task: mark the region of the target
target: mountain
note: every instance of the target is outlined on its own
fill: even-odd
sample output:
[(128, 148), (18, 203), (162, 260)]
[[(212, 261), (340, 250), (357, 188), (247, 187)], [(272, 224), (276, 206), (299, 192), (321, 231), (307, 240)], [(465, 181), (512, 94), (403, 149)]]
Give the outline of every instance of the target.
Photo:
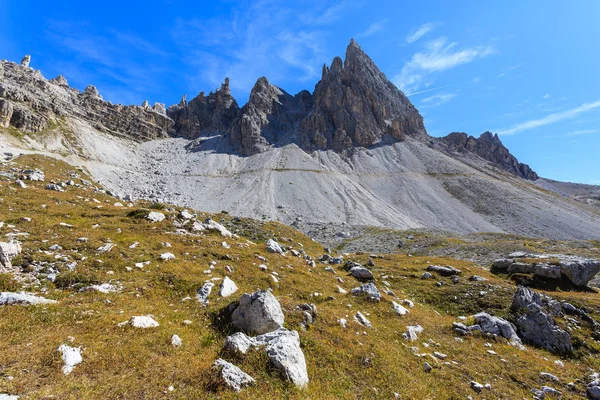
[(47, 80), (28, 65), (0, 61), (0, 135), (0, 149), (7, 152), (35, 151), (67, 158), (73, 164), (85, 167), (116, 195), (165, 201), (211, 212), (227, 211), (235, 215), (282, 221), (307, 232), (318, 226), (371, 226), (401, 229), (429, 229), (459, 233), (494, 232), (553, 238), (592, 238), (600, 236), (600, 217), (597, 207), (554, 191), (559, 185), (538, 185), (538, 174), (515, 158), (496, 136), (487, 131), (477, 139), (464, 133), (452, 133), (442, 139), (428, 136), (422, 117), (406, 96), (388, 80), (353, 39), (346, 49), (345, 61), (337, 57), (326, 67), (312, 94), (305, 90), (293, 96), (262, 77), (255, 83), (248, 102), (240, 108), (230, 92), (229, 79), (207, 96), (203, 92), (188, 102), (184, 95), (181, 102), (166, 109), (162, 104), (135, 106), (115, 105), (103, 100), (93, 85), (82, 92), (69, 87), (64, 77)]
[(501, 168), (517, 176), (534, 181), (540, 177), (526, 164), (520, 163), (501, 142), (497, 134), (493, 134), (489, 131), (483, 133), (478, 139), (461, 132), (454, 132), (442, 138), (441, 141), (447, 144), (452, 151), (461, 152), (471, 152), (495, 164)]

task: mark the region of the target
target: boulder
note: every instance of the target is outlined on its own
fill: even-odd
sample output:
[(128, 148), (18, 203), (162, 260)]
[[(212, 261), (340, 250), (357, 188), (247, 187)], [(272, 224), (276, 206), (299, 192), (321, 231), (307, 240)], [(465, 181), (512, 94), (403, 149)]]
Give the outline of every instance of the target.
[(231, 295), (235, 293), (238, 289), (237, 285), (228, 277), (225, 277), (222, 282), (220, 286), (220, 296), (225, 297), (231, 296)]
[(414, 341), (418, 340), (418, 334), (422, 333), (424, 330), (422, 326), (418, 325), (416, 326), (407, 326), (407, 331), (402, 334), (403, 338), (406, 340)]
[(152, 222), (160, 222), (164, 220), (166, 218), (164, 214), (160, 212), (152, 211), (151, 212), (150, 211), (146, 217), (146, 218)]
[(183, 343), (181, 338), (176, 334), (174, 334), (171, 339), (171, 344), (172, 346), (177, 348), (181, 346), (182, 346)]
[(369, 300), (374, 301), (381, 301), (381, 295), (379, 291), (372, 281), (368, 283), (360, 286), (360, 287), (352, 289), (351, 293), (356, 296), (362, 295), (366, 296)]
[(21, 253), (22, 249), (20, 243), (16, 241), (9, 242), (0, 242), (0, 267), (0, 271), (4, 270), (8, 271), (12, 269), (12, 265), (11, 260), (15, 257)]
[(372, 326), (371, 322), (360, 312), (357, 312), (355, 316), (354, 315), (354, 320), (364, 326), (368, 328), (371, 328)]
[(493, 316), (481, 311), (481, 313), (474, 315), (475, 322), (480, 328), (482, 332), (501, 336), (509, 340), (511, 344), (521, 348), (523, 347), (521, 341), (516, 332), (516, 327), (511, 323), (499, 317)]
[(276, 241), (272, 239), (268, 239), (266, 243), (266, 250), (271, 253), (285, 254), (284, 253), (284, 251), (281, 245)]
[(284, 376), (298, 387), (305, 388), (309, 381), (305, 358), (300, 346), (299, 334), (295, 331), (290, 331), (283, 328), (278, 329), (278, 330), (261, 335), (255, 338), (259, 345), (266, 345), (267, 354), (274, 367), (281, 371)]
[(158, 327), (159, 323), (156, 321), (150, 316), (134, 316), (129, 320), (129, 324), (133, 327), (136, 328), (140, 328), (142, 329)]
[(73, 371), (74, 367), (82, 362), (81, 347), (75, 348), (71, 347), (63, 343), (57, 350), (62, 353), (62, 360), (65, 364), (62, 368), (64, 375), (68, 375)]
[(246, 294), (242, 295), (237, 306), (232, 313), (232, 323), (234, 327), (252, 335), (258, 335), (273, 331), (282, 327), (284, 322), (284, 315), (277, 299), (269, 291), (259, 291), (252, 294)]
[(205, 221), (204, 228), (208, 230), (220, 232), (221, 236), (230, 238), (234, 235), (222, 225), (209, 218), (208, 217)]
[(206, 282), (198, 291), (196, 297), (198, 299), (199, 303), (205, 306), (209, 304), (209, 302), (208, 298), (214, 286), (214, 282)]
[(425, 272), (421, 275), (421, 279), (432, 279), (435, 277), (429, 272)]
[(450, 276), (459, 275), (463, 272), (462, 271), (453, 267), (449, 266), (442, 266), (432, 265), (428, 266), (427, 271), (439, 273), (437, 274), (448, 277)]
[(510, 265), (514, 262), (514, 260), (505, 258), (501, 259), (494, 260), (491, 266), (491, 271), (495, 273), (505, 273)]
[(29, 305), (52, 304), (57, 304), (57, 301), (48, 299), (24, 292), (12, 293), (14, 292), (0, 292), (0, 306), (5, 305)]
[(573, 285), (582, 287), (587, 286), (588, 282), (596, 276), (600, 270), (600, 262), (596, 260), (580, 259), (576, 260), (561, 261), (559, 264), (560, 272), (570, 280)]
[(242, 332), (237, 332), (227, 337), (225, 342), (224, 349), (231, 352), (236, 353), (245, 354), (251, 349), (260, 345), (254, 338), (248, 336)]
[(243, 371), (238, 367), (222, 359), (217, 359), (213, 365), (215, 369), (219, 370), (221, 377), (227, 386), (237, 392), (239, 392), (244, 388), (255, 383), (255, 379)]
[(515, 324), (521, 338), (536, 345), (544, 348), (554, 353), (569, 353), (573, 350), (571, 340), (570, 334), (556, 325), (551, 316), (544, 311), (541, 295), (525, 287), (519, 287), (513, 298), (511, 309), (515, 315)]
[(399, 315), (403, 316), (409, 313), (409, 310), (404, 307), (401, 305), (393, 301), (392, 300), (392, 304), (394, 312)]
[(355, 266), (350, 269), (350, 274), (354, 277), (360, 280), (369, 280), (374, 279), (374, 276), (372, 272), (368, 269), (364, 267), (360, 266)]

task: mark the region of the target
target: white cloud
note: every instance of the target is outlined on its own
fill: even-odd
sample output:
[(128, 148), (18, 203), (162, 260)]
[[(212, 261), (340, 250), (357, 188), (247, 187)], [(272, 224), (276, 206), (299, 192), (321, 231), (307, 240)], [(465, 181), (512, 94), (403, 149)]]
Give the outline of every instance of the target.
[(550, 99), (551, 97), (552, 96), (548, 93), (546, 93), (543, 97), (543, 99)]
[(551, 124), (576, 117), (578, 115), (595, 109), (600, 107), (600, 100), (595, 102), (584, 104), (576, 108), (560, 112), (550, 114), (545, 117), (528, 121), (514, 125), (507, 129), (497, 131), (498, 135), (509, 135), (519, 133), (528, 130)]
[(406, 37), (406, 43), (410, 44), (415, 42), (433, 30), (437, 25), (438, 24), (430, 23), (426, 23), (422, 25), (421, 25), (410, 34)]
[(469, 63), (477, 59), (486, 57), (496, 52), (492, 46), (485, 46), (457, 49), (457, 42), (448, 42), (446, 37), (441, 37), (426, 44), (424, 51), (415, 53), (410, 60), (403, 67), (402, 71), (392, 79), (402, 91), (415, 92), (432, 83), (426, 80), (427, 76), (433, 73), (440, 72), (465, 64)]
[(600, 132), (600, 129), (585, 129), (583, 130), (579, 130), (568, 132), (564, 135), (570, 137), (585, 135), (591, 134), (598, 133)]
[(428, 97), (420, 101), (424, 104), (421, 108), (430, 108), (437, 107), (449, 101), (458, 95), (454, 93), (439, 93), (441, 94), (436, 94)]
[(373, 35), (384, 30), (386, 24), (390, 21), (387, 19), (383, 19), (385, 20), (378, 21), (372, 24), (364, 31), (355, 35), (356, 38), (372, 36)]

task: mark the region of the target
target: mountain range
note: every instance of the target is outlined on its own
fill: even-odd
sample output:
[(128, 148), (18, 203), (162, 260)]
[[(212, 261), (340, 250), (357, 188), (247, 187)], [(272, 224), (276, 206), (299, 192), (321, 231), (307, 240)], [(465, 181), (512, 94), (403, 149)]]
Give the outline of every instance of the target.
[(82, 92), (69, 86), (63, 75), (49, 80), (31, 67), (29, 55), (19, 63), (0, 61), (0, 146), (4, 152), (43, 152), (87, 168), (97, 180), (116, 195), (168, 202), (210, 212), (226, 211), (235, 215), (278, 220), (305, 231), (316, 224), (341, 224), (404, 229), (430, 229), (458, 233), (493, 232), (562, 239), (600, 237), (599, 187), (561, 183), (539, 177), (529, 166), (518, 161), (492, 132), (486, 132), (477, 138), (458, 131), (437, 139), (428, 135), (419, 111), (362, 50), (355, 40), (351, 40), (343, 60), (336, 56), (330, 65), (324, 65), (321, 78), (312, 93), (305, 90), (293, 95), (272, 84), (264, 76), (258, 79), (246, 104), (240, 107), (230, 92), (228, 77), (218, 89), (206, 95), (203, 91), (188, 102), (185, 94), (179, 104), (168, 107), (161, 103), (124, 106), (104, 101), (96, 88), (90, 85)]

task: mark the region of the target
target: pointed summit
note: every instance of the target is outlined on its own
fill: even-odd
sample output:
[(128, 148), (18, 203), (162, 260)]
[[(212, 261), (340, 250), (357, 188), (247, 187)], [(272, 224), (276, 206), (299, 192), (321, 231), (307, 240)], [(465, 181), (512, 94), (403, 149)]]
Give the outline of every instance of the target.
[(420, 136), (425, 134), (422, 117), (408, 99), (379, 69), (367, 54), (363, 51), (355, 40), (352, 38), (347, 48), (344, 63), (339, 57), (335, 57), (329, 70), (323, 69), (323, 78), (315, 87), (315, 105), (312, 114), (304, 120), (301, 127), (301, 133), (305, 141), (304, 146), (312, 148), (342, 150), (353, 146), (371, 147), (387, 136), (396, 141), (404, 140), (406, 136)]

